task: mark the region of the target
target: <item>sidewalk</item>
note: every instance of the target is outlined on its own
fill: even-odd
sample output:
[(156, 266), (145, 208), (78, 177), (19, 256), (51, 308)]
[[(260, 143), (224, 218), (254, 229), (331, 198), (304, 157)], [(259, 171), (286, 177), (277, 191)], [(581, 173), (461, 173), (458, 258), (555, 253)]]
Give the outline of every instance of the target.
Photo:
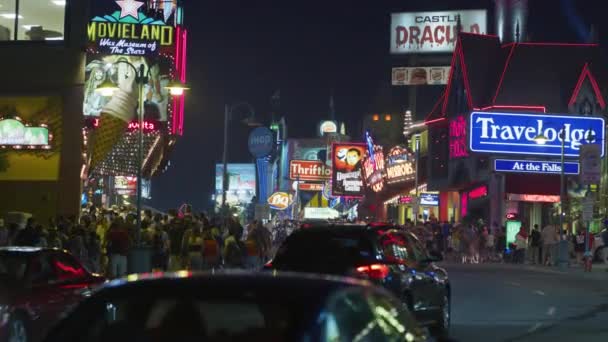
[(465, 265), (478, 268), (501, 268), (517, 270), (524, 270), (534, 272), (556, 274), (567, 276), (578, 277), (583, 279), (604, 281), (608, 282), (608, 265), (600, 263), (594, 263), (591, 272), (584, 272), (582, 265), (572, 265), (568, 267), (566, 271), (560, 271), (556, 266), (546, 266), (526, 264), (500, 263), (460, 264), (462, 263), (448, 262), (444, 262), (438, 263), (439, 266), (446, 267), (449, 273), (449, 268), (453, 266), (461, 266)]
[(529, 265), (531, 264), (520, 265), (524, 269), (532, 271), (549, 273), (567, 275), (576, 276), (581, 277), (586, 279), (603, 280), (608, 281), (608, 265), (600, 263), (594, 263), (591, 272), (585, 272), (582, 265), (571, 265), (564, 271), (559, 270), (557, 267), (553, 266)]

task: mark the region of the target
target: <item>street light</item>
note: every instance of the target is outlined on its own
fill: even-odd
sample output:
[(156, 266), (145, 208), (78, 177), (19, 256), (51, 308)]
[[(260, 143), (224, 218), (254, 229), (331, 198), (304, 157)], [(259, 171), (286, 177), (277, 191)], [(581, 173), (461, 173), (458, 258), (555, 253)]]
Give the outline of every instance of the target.
[(232, 114), (234, 110), (240, 107), (245, 107), (249, 112), (249, 117), (245, 118), (241, 122), (249, 127), (257, 127), (263, 125), (255, 120), (255, 111), (252, 105), (245, 102), (241, 102), (233, 105), (225, 105), (224, 130), (223, 153), (223, 163), (222, 186), (222, 199), (220, 211), (225, 209), (227, 193), (228, 189), (228, 173), (227, 168), (228, 146), (228, 128), (229, 122), (232, 118)]
[(419, 153), (420, 147), (420, 141), (421, 135), (418, 133), (414, 134), (415, 144), (415, 196), (416, 200), (415, 205), (416, 210), (414, 213), (414, 225), (417, 225), (418, 221), (418, 213), (420, 209), (419, 190), (419, 165), (420, 151)]
[[(565, 270), (568, 263), (566, 256), (567, 252), (567, 247), (564, 251), (564, 236), (563, 232), (564, 214), (564, 181), (565, 175), (564, 171), (565, 143), (564, 133), (565, 129), (565, 125), (562, 125), (560, 132), (558, 135), (559, 139), (561, 139), (561, 150), (560, 157), (561, 155), (560, 178), (560, 201), (559, 224), (559, 233), (560, 239), (558, 247), (558, 259), (557, 257), (558, 266), (561, 270)], [(533, 140), (540, 145), (545, 145), (549, 139), (540, 132)]]
[[(135, 72), (135, 81), (138, 86), (138, 132), (137, 185), (136, 199), (137, 213), (136, 239), (138, 246), (141, 240), (142, 183), (143, 153), (144, 99), (144, 85), (148, 83), (150, 72), (150, 68), (146, 69), (145, 64), (140, 64), (138, 68), (128, 61), (123, 60), (119, 60), (113, 64), (125, 64), (132, 68)], [(112, 96), (120, 88), (108, 79), (107, 79), (94, 90), (106, 97)], [(177, 80), (173, 80), (164, 88), (170, 90), (171, 95), (182, 95), (185, 89), (189, 89), (186, 85)]]

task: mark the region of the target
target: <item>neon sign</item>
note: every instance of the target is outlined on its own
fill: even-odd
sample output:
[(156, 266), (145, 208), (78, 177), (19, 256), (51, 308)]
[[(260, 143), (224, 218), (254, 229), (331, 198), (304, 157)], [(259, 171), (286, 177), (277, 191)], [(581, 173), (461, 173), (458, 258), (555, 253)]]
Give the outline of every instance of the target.
[(122, 9), (114, 12), (110, 15), (97, 16), (92, 19), (87, 28), (88, 41), (98, 48), (100, 52), (123, 55), (136, 55), (140, 56), (149, 55), (157, 55), (161, 47), (169, 47), (173, 46), (175, 39), (174, 27), (166, 24), (164, 20), (156, 20), (145, 15), (140, 9), (145, 3), (133, 0), (116, 1), (116, 3)]
[[(500, 172), (528, 173), (545, 174), (560, 174), (562, 166), (560, 162), (546, 161), (520, 160), (496, 159), (494, 163), (494, 167), (495, 171)], [(564, 174), (576, 175), (579, 174), (580, 164), (577, 162), (564, 162)]]
[(556, 203), (560, 202), (560, 195), (552, 195), (530, 194), (508, 194), (506, 198), (510, 201), (533, 202), (539, 202)]
[[(158, 131), (160, 130), (161, 126), (160, 122), (151, 120), (145, 120), (143, 123), (143, 128), (144, 132), (148, 133)], [(128, 123), (127, 130), (130, 132), (138, 130), (139, 126), (139, 121), (135, 120)], [(94, 118), (88, 121), (89, 123), (88, 127), (93, 128), (98, 128), (100, 124), (100, 118)]]
[(385, 161), (382, 147), (374, 144), (373, 140), (369, 132), (366, 132), (366, 141), (368, 152), (368, 154), (363, 163), (363, 171), (366, 184), (375, 192), (380, 192), (384, 187), (384, 183)]
[(38, 127), (32, 127), (27, 124), (25, 124), (18, 118), (12, 118), (8, 119), (0, 119), (0, 148), (25, 149), (51, 149), (50, 142), (52, 137), (46, 125), (42, 125)]
[(469, 199), (471, 199), (471, 200), (480, 198), (484, 197), (488, 195), (488, 189), (487, 185), (483, 185), (481, 186), (469, 191), (468, 194)]
[(451, 120), (449, 124), (449, 153), (450, 159), (468, 157), (468, 152), (466, 146), (466, 121), (463, 116), (458, 116), (455, 120)]
[[(603, 142), (605, 138), (605, 120), (600, 117), (572, 116), (541, 114), (506, 113), (484, 112), (473, 112), (470, 117), (469, 142), (471, 151), (487, 153), (560, 156), (562, 143), (561, 132), (564, 131), (564, 157), (578, 157), (581, 143), (589, 136), (594, 136), (595, 140)], [(536, 138), (541, 135), (545, 137), (544, 144), (537, 143)], [(604, 143), (602, 147), (601, 156), (604, 157)]]

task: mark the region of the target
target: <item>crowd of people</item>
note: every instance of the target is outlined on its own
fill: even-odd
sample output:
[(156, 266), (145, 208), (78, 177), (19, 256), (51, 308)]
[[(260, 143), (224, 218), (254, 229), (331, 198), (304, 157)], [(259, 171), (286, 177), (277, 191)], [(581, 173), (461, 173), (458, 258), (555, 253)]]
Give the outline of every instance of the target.
[[(490, 228), (482, 223), (459, 224), (444, 222), (431, 221), (416, 225), (411, 222), (407, 222), (404, 228), (413, 231), (421, 241), (425, 241), (428, 250), (441, 251), (447, 259), (453, 262), (466, 263), (501, 262), (523, 263), (541, 265), (552, 266), (557, 264), (560, 239), (560, 233), (557, 225), (550, 224), (541, 229), (536, 223), (530, 230), (523, 224), (515, 236), (515, 240), (507, 244), (506, 227), (495, 224)], [(568, 244), (568, 256), (572, 259), (574, 264), (584, 264), (585, 252), (593, 250), (596, 239), (593, 233), (589, 235), (589, 246), (587, 246), (586, 229), (578, 229), (574, 234), (567, 231), (562, 232), (564, 241)], [(608, 246), (608, 223), (599, 234), (601, 238), (599, 243)], [(608, 264), (608, 248), (602, 249), (601, 258), (605, 264)]]
[(156, 270), (204, 270), (222, 268), (258, 268), (271, 257), (274, 238), (268, 228), (259, 221), (252, 221), (244, 227), (235, 218), (222, 222), (218, 219), (202, 214), (185, 213), (181, 214), (176, 210), (170, 210), (167, 215), (155, 214), (148, 210), (144, 212), (141, 221), (141, 230), (137, 230), (137, 218), (135, 212), (126, 208), (108, 210), (90, 207), (79, 217), (58, 217), (44, 224), (33, 218), (29, 218), (24, 228), (16, 224), (6, 226), (0, 221), (0, 246), (21, 246), (52, 247), (65, 249), (72, 253), (91, 272), (104, 274), (111, 278), (120, 277), (127, 273), (130, 251), (135, 248), (143, 248), (150, 251), (152, 268)]
[[(297, 221), (274, 220), (265, 224), (254, 219), (244, 227), (234, 218), (224, 220), (204, 214), (182, 213), (172, 209), (165, 215), (145, 210), (141, 219), (141, 230), (137, 229), (136, 212), (129, 208), (100, 209), (91, 206), (86, 209), (79, 218), (60, 216), (44, 224), (30, 217), (24, 228), (14, 224), (6, 226), (0, 219), (0, 246), (27, 246), (54, 247), (68, 250), (84, 264), (90, 271), (103, 274), (111, 278), (123, 276), (127, 273), (130, 252), (135, 248), (146, 248), (151, 254), (150, 262), (153, 270), (204, 270), (226, 268), (258, 269), (274, 255), (274, 251), (291, 232), (300, 226)], [(506, 229), (495, 224), (490, 228), (482, 223), (458, 224), (432, 220), (419, 224), (409, 221), (401, 228), (412, 232), (425, 243), (428, 250), (440, 251), (446, 260), (463, 263), (506, 262), (553, 265), (557, 263), (560, 237), (557, 225), (548, 225), (541, 230), (536, 224), (530, 231), (523, 225), (513, 241), (507, 246)], [(586, 250), (585, 230), (580, 230), (575, 234), (564, 233), (569, 244), (571, 256), (581, 264)], [(604, 229), (601, 234), (603, 244), (608, 246), (608, 230)], [(608, 247), (603, 252), (603, 261), (608, 264)]]

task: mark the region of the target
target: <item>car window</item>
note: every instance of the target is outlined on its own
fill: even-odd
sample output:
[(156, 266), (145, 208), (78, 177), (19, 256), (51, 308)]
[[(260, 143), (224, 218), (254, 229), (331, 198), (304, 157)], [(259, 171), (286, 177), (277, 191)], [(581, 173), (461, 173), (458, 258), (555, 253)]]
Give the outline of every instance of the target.
[(51, 264), (50, 256), (45, 253), (41, 253), (32, 257), (30, 262), (28, 271), (29, 279), (32, 284), (44, 284), (54, 282), (57, 280), (56, 274)]
[(379, 327), (383, 331), (386, 336), (385, 341), (413, 341), (415, 337), (423, 334), (418, 324), (415, 320), (412, 315), (407, 309), (403, 308), (389, 297), (378, 293), (374, 293), (367, 297)]
[[(168, 341), (172, 340), (201, 341), (263, 341), (288, 340), (294, 325), (299, 324), (295, 309), (277, 302), (266, 302), (255, 299), (235, 298), (200, 299), (189, 297), (164, 296), (156, 298), (120, 299), (110, 299), (97, 302), (73, 314), (79, 315), (78, 320), (87, 322), (86, 326), (79, 330), (67, 325), (66, 331), (60, 332), (62, 341), (92, 341), (139, 340)], [(86, 319), (81, 315), (87, 315)]]
[(405, 238), (410, 242), (411, 249), (413, 253), (416, 260), (420, 262), (421, 261), (428, 259), (427, 253), (426, 249), (421, 241), (414, 236), (408, 234), (404, 234)]
[(308, 234), (293, 235), (288, 238), (279, 249), (276, 254), (274, 261), (276, 263), (284, 263), (297, 262), (307, 260), (334, 260), (338, 259), (349, 260), (369, 259), (374, 257), (374, 255), (370, 241), (364, 236), (354, 235), (350, 236), (346, 235), (322, 234), (318, 234), (306, 233)]
[(23, 256), (16, 255), (14, 254), (4, 253), (0, 255), (0, 281), (5, 280), (15, 281), (19, 281), (23, 280), (27, 266), (27, 258)]
[(361, 291), (352, 291), (343, 292), (337, 295), (329, 301), (323, 329), (322, 328), (323, 341), (356, 341), (361, 339), (366, 334), (366, 330), (373, 322), (374, 317), (368, 302)]
[(380, 237), (379, 240), (380, 247), (386, 260), (391, 261), (403, 262), (404, 261), (415, 261), (416, 259), (410, 244), (403, 235), (395, 232), (387, 232)]
[(70, 255), (63, 253), (55, 253), (53, 256), (53, 266), (58, 278), (60, 281), (75, 280), (83, 278), (86, 274), (86, 272), (80, 263), (79, 263)]
[(354, 341), (405, 341), (408, 326), (415, 327), (413, 321), (406, 322), (399, 314), (394, 306), (379, 296), (370, 297), (373, 292), (367, 291), (349, 290), (338, 295), (330, 300), (323, 322), (321, 341)]

